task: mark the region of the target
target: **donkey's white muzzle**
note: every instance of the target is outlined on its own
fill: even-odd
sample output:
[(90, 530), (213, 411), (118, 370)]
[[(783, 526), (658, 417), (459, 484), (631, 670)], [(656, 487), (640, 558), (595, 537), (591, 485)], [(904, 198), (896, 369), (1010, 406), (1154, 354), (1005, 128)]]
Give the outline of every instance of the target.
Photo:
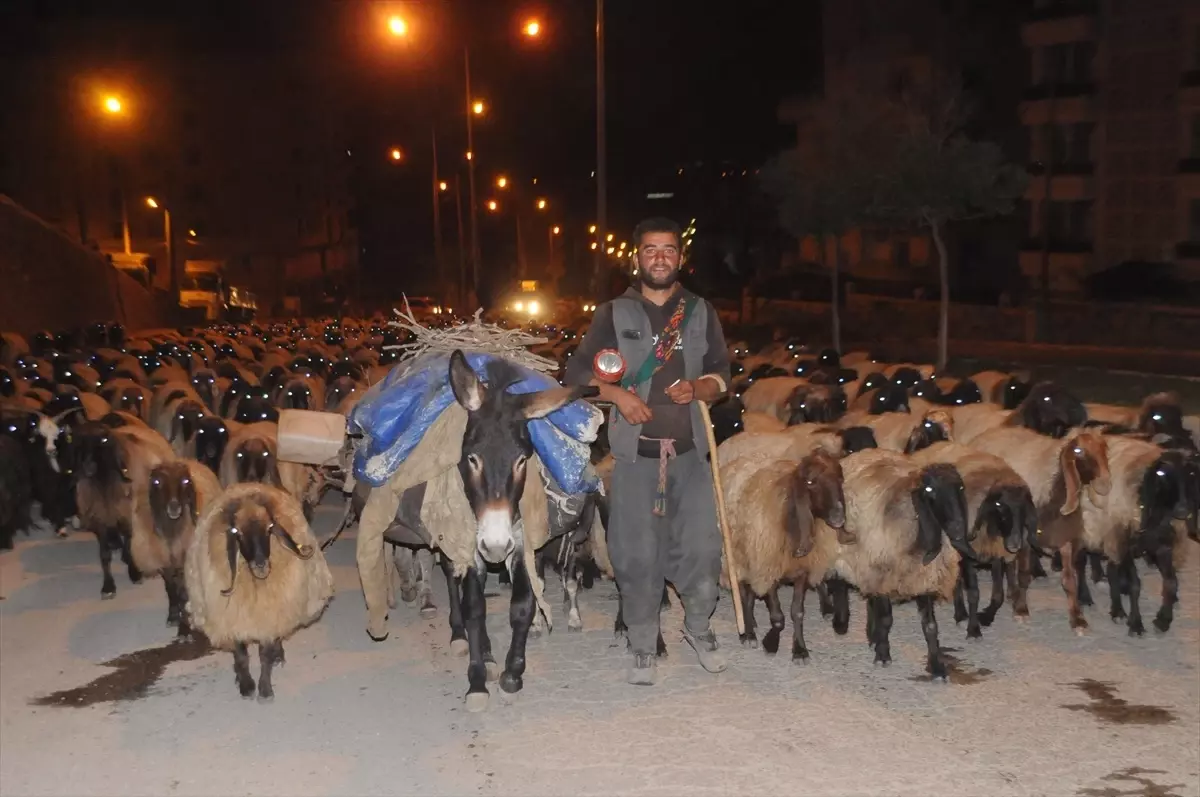
[(480, 518), (477, 533), (477, 548), (484, 561), (494, 564), (504, 562), (516, 547), (511, 517), (506, 507), (505, 509), (487, 509)]

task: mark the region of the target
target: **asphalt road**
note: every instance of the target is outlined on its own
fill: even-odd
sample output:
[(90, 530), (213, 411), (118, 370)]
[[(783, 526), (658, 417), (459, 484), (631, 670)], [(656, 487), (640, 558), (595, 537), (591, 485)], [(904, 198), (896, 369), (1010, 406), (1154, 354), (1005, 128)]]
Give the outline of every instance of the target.
[[(512, 703), (502, 703), (496, 688), (488, 711), (472, 716), (463, 711), (466, 660), (450, 655), (441, 584), (436, 593), (442, 615), (423, 621), (414, 607), (402, 605), (391, 613), (389, 640), (373, 644), (366, 635), (351, 531), (328, 550), (339, 592), (323, 619), (287, 642), (287, 664), (277, 671), (273, 704), (241, 700), (234, 685), (231, 656), (172, 642), (160, 581), (134, 586), (119, 572), (117, 598), (102, 603), (95, 540), (82, 532), (66, 540), (37, 536), (0, 555), (0, 795), (564, 795), (1065, 795), (1096, 797), (1200, 795), (1200, 547), (1193, 544), (1182, 580), (1179, 617), (1169, 634), (1132, 638), (1107, 618), (1107, 586), (1098, 586), (1088, 636), (1070, 634), (1058, 582), (1034, 582), (1031, 623), (1017, 626), (1005, 610), (980, 642), (967, 642), (945, 606), (939, 610), (943, 644), (958, 660), (948, 685), (923, 679), (924, 645), (914, 607), (896, 607), (892, 667), (878, 670), (865, 643), (862, 604), (855, 602), (850, 635), (838, 637), (810, 611), (807, 638), (814, 657), (807, 667), (737, 646), (729, 600), (722, 599), (714, 625), (731, 655), (731, 669), (718, 677), (703, 672), (679, 636), (679, 607), (663, 615), (670, 654), (653, 689), (623, 683), (624, 651), (611, 640), (616, 591), (608, 582), (582, 595), (584, 632), (568, 634), (561, 611), (554, 634), (531, 642), (525, 691)], [(500, 656), (508, 646), (506, 595), (490, 581), (490, 628)], [(1159, 578), (1145, 574), (1146, 619), (1157, 609)], [(338, 513), (330, 504), (318, 512), (319, 535), (328, 534)]]

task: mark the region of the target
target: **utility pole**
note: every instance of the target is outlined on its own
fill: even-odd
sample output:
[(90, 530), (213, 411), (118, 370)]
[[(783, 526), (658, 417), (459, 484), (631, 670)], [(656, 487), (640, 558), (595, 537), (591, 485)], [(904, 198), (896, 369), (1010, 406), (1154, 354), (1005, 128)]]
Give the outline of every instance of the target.
[[(443, 292), (445, 288), (445, 278), (443, 256), (443, 243), (440, 219), (440, 187), (436, 127), (433, 127), (431, 131), (433, 163), (431, 182), (431, 193), (433, 205), (433, 214), (435, 257), (437, 269), (438, 292)], [(441, 301), (445, 300), (445, 296), (440, 296)]]
[(596, 0), (596, 103), (597, 123), (596, 132), (597, 154), (596, 177), (597, 203), (597, 240), (601, 242), (595, 251), (594, 268), (592, 283), (594, 296), (599, 297), (603, 284), (603, 266), (606, 256), (604, 244), (606, 240), (607, 226), (606, 204), (607, 198), (606, 155), (605, 47), (604, 26), (604, 0)]
[[(478, 237), (478, 227), (475, 172), (475, 155), (473, 143), (473, 103), (471, 90), (469, 48), (464, 46), (465, 83), (466, 89), (465, 105), (464, 109), (467, 121), (469, 202), (472, 270), (472, 291), (478, 304), (480, 296), (480, 255)], [(466, 308), (469, 312), (473, 312), (474, 308)]]

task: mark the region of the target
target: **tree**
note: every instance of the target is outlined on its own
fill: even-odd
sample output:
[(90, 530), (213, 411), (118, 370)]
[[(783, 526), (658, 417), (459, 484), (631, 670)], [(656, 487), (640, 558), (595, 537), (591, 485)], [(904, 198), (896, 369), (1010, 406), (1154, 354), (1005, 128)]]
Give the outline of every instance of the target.
[(879, 163), (871, 203), (866, 215), (879, 222), (929, 228), (938, 257), (940, 300), (937, 368), (945, 369), (948, 358), (949, 293), (949, 262), (943, 233), (949, 223), (1012, 213), (1016, 200), (1024, 193), (1027, 177), (1022, 169), (1005, 161), (1002, 151), (994, 143), (969, 140), (962, 130), (968, 115), (961, 93), (954, 89), (903, 98), (898, 105), (899, 113), (890, 117), (900, 122), (889, 149)]
[(778, 201), (780, 224), (799, 240), (811, 235), (817, 239), (820, 265), (825, 268), (826, 239), (834, 238), (834, 259), (830, 267), (831, 295), (832, 346), (841, 352), (839, 289), (841, 269), (841, 237), (863, 221), (874, 202), (877, 154), (886, 149), (880, 137), (895, 127), (883, 121), (897, 110), (892, 105), (874, 103), (874, 97), (853, 91), (843, 91), (832, 97), (812, 100), (800, 108), (803, 119), (797, 148), (782, 153), (764, 167), (761, 179), (764, 189)]

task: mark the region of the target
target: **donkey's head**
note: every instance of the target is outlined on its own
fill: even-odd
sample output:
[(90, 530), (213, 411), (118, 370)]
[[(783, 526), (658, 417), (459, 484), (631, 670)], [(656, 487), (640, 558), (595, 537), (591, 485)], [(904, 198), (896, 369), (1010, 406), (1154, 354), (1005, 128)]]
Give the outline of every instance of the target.
[(488, 563), (504, 562), (521, 544), (519, 501), (524, 490), (527, 462), (534, 452), (525, 421), (542, 417), (579, 398), (594, 396), (599, 390), (594, 387), (559, 387), (528, 394), (510, 394), (505, 391), (523, 377), (509, 362), (496, 358), (487, 364), (487, 384), (482, 382), (468, 364), (461, 351), (455, 351), (450, 357), (450, 383), (456, 399), (468, 412), (459, 465), (466, 495), (477, 520), (476, 543), (479, 555)]

